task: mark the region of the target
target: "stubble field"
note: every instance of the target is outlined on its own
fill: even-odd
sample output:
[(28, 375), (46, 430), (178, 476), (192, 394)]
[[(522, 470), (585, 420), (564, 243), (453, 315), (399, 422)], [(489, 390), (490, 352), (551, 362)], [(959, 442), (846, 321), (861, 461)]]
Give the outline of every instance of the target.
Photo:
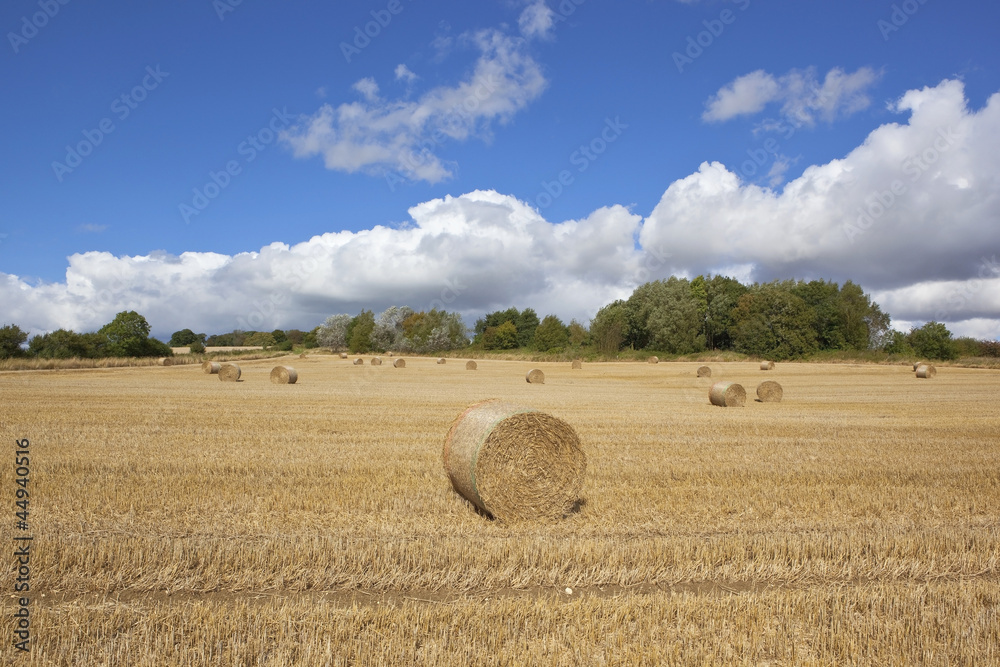
[[(15, 439), (31, 441), (31, 653), (13, 650), (14, 558), (2, 557), (2, 663), (159, 665), (176, 664), (290, 665), (359, 664), (996, 664), (1000, 657), (1000, 371), (945, 368), (932, 380), (917, 380), (908, 366), (785, 364), (764, 373), (753, 363), (712, 363), (713, 379), (694, 377), (698, 363), (557, 364), (480, 360), (478, 371), (465, 371), (464, 360), (407, 359), (406, 368), (357, 366), (329, 355), (244, 362), (242, 382), (224, 383), (195, 366), (0, 373), (0, 430), (6, 442), (0, 473), (3, 553), (13, 553)], [(580, 510), (560, 522), (503, 525), (486, 519), (451, 489), (440, 454), (449, 423), (469, 404), (492, 396), (544, 410), (575, 426), (589, 459)], [(729, 409), (710, 406), (707, 389), (719, 379), (742, 382), (751, 398), (759, 381), (778, 380), (785, 400)], [(271, 385), (267, 375), (278, 362), (299, 369), (297, 385)], [(536, 365), (546, 372), (545, 385), (528, 385), (523, 374)]]

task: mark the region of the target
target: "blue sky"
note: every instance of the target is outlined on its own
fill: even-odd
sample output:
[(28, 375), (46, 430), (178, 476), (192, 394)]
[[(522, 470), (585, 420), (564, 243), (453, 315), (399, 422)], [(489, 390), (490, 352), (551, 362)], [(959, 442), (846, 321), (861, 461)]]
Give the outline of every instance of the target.
[(904, 329), (930, 319), (945, 320), (955, 332), (996, 339), (1000, 329), (1000, 60), (996, 39), (1000, 8), (986, 3), (820, 1), (795, 3), (654, 0), (613, 4), (596, 0), (447, 2), (265, 3), (258, 0), (149, 3), (12, 0), (0, 8), (3, 136), (0, 142), (0, 320), (38, 332), (60, 327), (94, 330), (123, 308), (142, 311), (160, 336), (185, 327), (211, 333), (241, 328), (312, 328), (330, 314), (396, 305), (458, 309), (469, 323), (484, 311), (513, 305), (586, 321), (599, 307), (649, 279), (712, 272), (748, 279), (824, 278), (862, 283)]

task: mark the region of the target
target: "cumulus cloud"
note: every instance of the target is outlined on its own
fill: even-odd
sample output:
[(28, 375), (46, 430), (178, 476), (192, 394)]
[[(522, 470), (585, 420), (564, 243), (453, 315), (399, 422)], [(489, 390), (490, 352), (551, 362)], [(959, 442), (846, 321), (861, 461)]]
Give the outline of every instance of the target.
[(398, 64), (394, 71), (396, 79), (407, 83), (411, 83), (419, 78), (416, 74), (409, 69), (405, 64)]
[(721, 122), (743, 115), (752, 115), (760, 112), (771, 102), (782, 102), (782, 114), (798, 124), (811, 126), (819, 119), (830, 122), (841, 116), (847, 116), (867, 108), (872, 103), (866, 91), (881, 77), (879, 73), (868, 67), (863, 67), (852, 73), (847, 73), (837, 67), (829, 71), (821, 83), (813, 67), (803, 70), (793, 69), (779, 78), (760, 69), (742, 76), (724, 86), (707, 101), (702, 117), (706, 122)]
[(522, 34), (527, 38), (543, 38), (549, 36), (554, 24), (554, 12), (549, 8), (544, 0), (534, 0), (522, 12), (519, 18), (519, 27)]
[(508, 36), (496, 30), (487, 30), (468, 37), (480, 54), (470, 76), (455, 85), (432, 88), (416, 100), (385, 100), (378, 97), (378, 85), (373, 79), (364, 79), (353, 86), (365, 97), (363, 101), (333, 106), (325, 103), (313, 116), (306, 117), (281, 135), (298, 158), (322, 156), (327, 169), (349, 172), (363, 171), (379, 175), (391, 172), (403, 178), (436, 183), (452, 175), (452, 168), (444, 163), (436, 151), (447, 141), (464, 141), (472, 138), (489, 139), (493, 122), (506, 122), (540, 95), (547, 84), (538, 64), (527, 52), (525, 40)]

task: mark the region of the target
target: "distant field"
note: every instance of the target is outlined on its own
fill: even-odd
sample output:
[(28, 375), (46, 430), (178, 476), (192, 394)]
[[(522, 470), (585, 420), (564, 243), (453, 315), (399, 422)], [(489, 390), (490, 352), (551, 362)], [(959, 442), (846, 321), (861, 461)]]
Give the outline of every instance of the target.
[[(24, 664), (714, 664), (997, 664), (1000, 651), (1000, 372), (944, 367), (934, 380), (918, 380), (905, 366), (785, 363), (763, 373), (756, 362), (711, 363), (712, 379), (694, 377), (699, 363), (550, 364), (479, 359), (477, 371), (466, 371), (462, 360), (407, 359), (406, 368), (355, 366), (332, 355), (241, 362), (242, 382), (229, 384), (189, 366), (0, 373), (0, 429), (9, 446), (0, 474), (6, 554), (14, 522), (14, 439), (31, 440), (32, 632), (36, 642)], [(576, 427), (589, 458), (581, 510), (561, 522), (502, 525), (485, 519), (453, 491), (441, 464), (441, 447), (450, 422), (470, 403), (494, 396), (548, 411)], [(741, 382), (750, 397), (763, 379), (782, 383), (784, 401), (729, 409), (710, 406), (707, 389), (718, 379)], [(3, 597), (0, 663), (12, 664), (13, 560), (0, 560)], [(267, 374), (279, 362), (299, 369), (297, 385), (271, 385)], [(545, 385), (528, 385), (523, 376), (533, 366), (545, 370)]]

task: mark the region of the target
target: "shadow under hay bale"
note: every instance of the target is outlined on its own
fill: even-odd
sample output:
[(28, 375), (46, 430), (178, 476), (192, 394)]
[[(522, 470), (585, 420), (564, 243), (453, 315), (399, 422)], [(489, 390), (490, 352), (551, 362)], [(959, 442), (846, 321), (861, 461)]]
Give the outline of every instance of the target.
[(775, 381), (765, 381), (758, 385), (756, 391), (759, 401), (764, 403), (773, 402), (781, 402), (783, 395), (783, 390), (780, 384)]
[(227, 363), (222, 365), (218, 373), (220, 380), (226, 382), (238, 382), (241, 376), (241, 369), (237, 364)]
[(444, 358), (440, 358), (435, 362), (439, 365), (445, 364), (446, 363), (446, 359)]
[(275, 384), (296, 384), (298, 377), (297, 371), (294, 368), (285, 366), (277, 366), (270, 372), (270, 381)]
[(937, 373), (935, 366), (925, 364), (918, 367), (916, 371), (916, 377), (923, 379), (929, 379), (935, 377)]
[(397, 358), (393, 363), (394, 368), (405, 368), (406, 364), (405, 360), (401, 358)]
[(382, 359), (379, 357), (372, 357), (370, 364), (374, 366), (378, 366), (382, 365)]
[(477, 370), (477, 364), (475, 361), (469, 360), (466, 364), (466, 370)]
[(744, 407), (746, 400), (746, 393), (744, 388), (740, 384), (732, 382), (717, 382), (711, 387), (709, 396), (711, 404), (722, 407)]
[(571, 369), (582, 369), (582, 360), (578, 359), (572, 361)]
[(202, 363), (202, 369), (205, 374), (218, 374), (221, 369), (221, 363), (212, 361), (206, 361)]
[(711, 377), (712, 373), (710, 367), (706, 366), (702, 366), (697, 369), (697, 377)]
[(650, 356), (646, 361), (650, 364), (658, 364), (659, 360), (657, 356)]
[(776, 364), (772, 361), (762, 361), (760, 364), (760, 371), (767, 371), (774, 370)]
[(575, 431), (568, 423), (540, 411), (495, 400), (472, 404), (454, 420), (446, 436), (443, 452), (444, 466), (455, 490), (482, 511), (501, 521), (563, 518), (578, 505), (586, 469), (586, 456)]
[(526, 381), (531, 384), (544, 384), (544, 373), (539, 369), (531, 369), (526, 375)]

